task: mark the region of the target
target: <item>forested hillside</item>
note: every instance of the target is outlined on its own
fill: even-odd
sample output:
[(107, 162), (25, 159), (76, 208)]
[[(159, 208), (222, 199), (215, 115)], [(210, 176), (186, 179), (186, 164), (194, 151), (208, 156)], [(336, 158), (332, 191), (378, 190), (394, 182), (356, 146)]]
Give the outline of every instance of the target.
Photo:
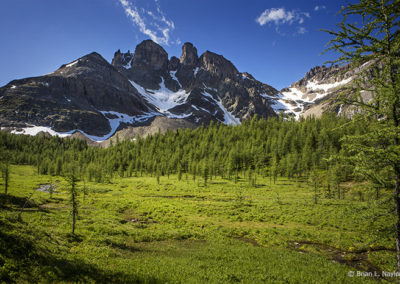
[(218, 176), (228, 179), (236, 179), (242, 177), (270, 176), (275, 179), (279, 176), (286, 176), (290, 178), (309, 176), (310, 172), (321, 170), (329, 171), (338, 179), (352, 178), (352, 169), (343, 164), (343, 158), (339, 164), (333, 157), (347, 156), (341, 146), (341, 138), (345, 135), (365, 133), (369, 129), (365, 121), (349, 124), (347, 119), (329, 115), (325, 115), (320, 119), (309, 118), (298, 121), (286, 121), (282, 119), (273, 118), (266, 120), (255, 117), (239, 126), (228, 126), (221, 124), (212, 124), (207, 127), (200, 127), (194, 130), (186, 129), (149, 136), (144, 139), (140, 137), (131, 140), (119, 141), (107, 149), (87, 146), (85, 142), (79, 140), (42, 136), (31, 137), (19, 135), (12, 135), (0, 132), (1, 157), (8, 157), (8, 161), (15, 164), (28, 164), (37, 166), (38, 174), (63, 175), (67, 164), (74, 163), (83, 178), (87, 178), (89, 181), (106, 182), (116, 175), (121, 177), (148, 174), (155, 176), (163, 176), (171, 174), (188, 174), (194, 179), (198, 176), (206, 179)]

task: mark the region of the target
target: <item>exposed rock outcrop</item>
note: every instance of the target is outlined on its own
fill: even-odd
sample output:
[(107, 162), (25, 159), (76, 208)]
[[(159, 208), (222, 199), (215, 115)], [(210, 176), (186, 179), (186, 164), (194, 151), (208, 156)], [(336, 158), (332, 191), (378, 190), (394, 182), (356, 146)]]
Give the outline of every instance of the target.
[(145, 40), (136, 47), (132, 62), (132, 68), (142, 68), (157, 71), (162, 70), (166, 70), (168, 65), (168, 54), (161, 46), (150, 40)]
[[(366, 64), (360, 67), (351, 69), (349, 65), (339, 66), (334, 65), (329, 67), (323, 66), (316, 66), (306, 73), (304, 77), (298, 81), (293, 83), (290, 87), (282, 89), (280, 97), (275, 105), (273, 105), (274, 109), (278, 111), (280, 109), (287, 114), (296, 116), (296, 117), (313, 115), (318, 117), (327, 112), (335, 112), (340, 115), (345, 115), (350, 117), (357, 111), (354, 107), (338, 104), (338, 96), (343, 93), (344, 88), (352, 84), (353, 80), (359, 76), (362, 71), (370, 65)], [(371, 98), (371, 94), (363, 93), (362, 95), (367, 102)], [(346, 95), (351, 95), (350, 91), (346, 89)]]
[(182, 48), (182, 54), (180, 58), (180, 63), (183, 65), (191, 66), (193, 67), (197, 65), (198, 61), (198, 57), (197, 50), (193, 45), (193, 44), (188, 42), (184, 44)]

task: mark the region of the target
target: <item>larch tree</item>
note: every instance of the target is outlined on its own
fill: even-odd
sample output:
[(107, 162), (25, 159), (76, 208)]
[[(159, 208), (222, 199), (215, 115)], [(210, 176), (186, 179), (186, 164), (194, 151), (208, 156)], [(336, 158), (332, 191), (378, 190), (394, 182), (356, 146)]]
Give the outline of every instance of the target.
[(71, 213), (72, 219), (72, 235), (76, 234), (75, 233), (76, 226), (76, 222), (78, 215), (78, 193), (77, 182), (79, 181), (80, 173), (80, 169), (78, 164), (73, 162), (72, 163), (67, 165), (65, 168), (65, 175), (70, 187), (69, 189), (70, 191)]
[(328, 50), (338, 51), (341, 55), (336, 62), (340, 64), (349, 63), (351, 68), (358, 68), (362, 70), (359, 77), (340, 98), (340, 102), (351, 106), (362, 115), (355, 117), (354, 121), (363, 120), (368, 122), (368, 131), (363, 133), (345, 136), (343, 143), (345, 152), (349, 157), (349, 161), (355, 166), (355, 170), (373, 183), (377, 180), (384, 180), (384, 184), (393, 189), (393, 196), (395, 211), (395, 234), (397, 254), (397, 268), (400, 272), (400, 132), (400, 78), (399, 74), (400, 60), (400, 0), (362, 0), (355, 4), (349, 4), (340, 11), (344, 18), (342, 22), (337, 25), (337, 30), (326, 31), (334, 37), (328, 44)]

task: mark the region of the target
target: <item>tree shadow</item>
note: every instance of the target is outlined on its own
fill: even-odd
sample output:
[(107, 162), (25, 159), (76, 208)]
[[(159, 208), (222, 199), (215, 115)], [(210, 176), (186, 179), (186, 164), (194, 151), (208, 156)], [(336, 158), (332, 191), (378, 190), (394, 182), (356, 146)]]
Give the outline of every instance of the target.
[(21, 213), (34, 213), (38, 211), (45, 212), (45, 213), (49, 213), (51, 212), (46, 209), (41, 207), (32, 200), (30, 199), (31, 198), (14, 196), (9, 194), (5, 195), (6, 194), (0, 194), (0, 209), (6, 210), (9, 211), (17, 211)]
[(0, 206), (2, 206), (4, 208), (11, 208), (9, 207), (13, 205), (15, 206), (27, 208), (34, 208), (38, 207), (38, 205), (28, 198), (24, 197), (19, 197), (8, 194), (7, 195), (3, 193), (1, 194), (0, 195)]
[(144, 250), (143, 249), (131, 246), (128, 245), (123, 243), (118, 243), (107, 239), (103, 242), (107, 245), (110, 246), (115, 249), (119, 249), (124, 251), (128, 251), (132, 253), (140, 252)]
[(160, 283), (160, 280), (153, 278), (148, 278), (144, 279), (136, 275), (102, 269), (94, 265), (79, 259), (73, 260), (67, 259), (60, 254), (37, 246), (32, 238), (32, 236), (28, 237), (29, 233), (21, 230), (21, 226), (15, 227), (15, 222), (12, 224), (8, 222), (0, 220), (0, 267), (6, 262), (14, 264), (4, 269), (0, 275), (0, 282), (11, 283), (28, 282), (33, 283), (50, 282), (57, 282), (86, 283), (90, 282), (103, 283)]

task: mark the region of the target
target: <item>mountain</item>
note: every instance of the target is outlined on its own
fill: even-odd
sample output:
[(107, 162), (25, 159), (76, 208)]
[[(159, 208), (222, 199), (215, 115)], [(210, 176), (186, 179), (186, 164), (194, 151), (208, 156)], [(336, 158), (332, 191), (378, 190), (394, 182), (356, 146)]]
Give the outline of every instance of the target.
[(266, 94), (275, 95), (279, 92), (272, 87), (256, 80), (250, 75), (246, 73), (240, 73), (233, 64), (222, 56), (208, 51), (198, 57), (197, 50), (191, 43), (185, 43), (182, 48), (182, 54), (180, 59), (173, 56), (168, 61), (168, 55), (161, 47), (148, 39), (137, 46), (134, 54), (117, 52), (112, 62), (113, 66), (126, 76), (144, 98), (155, 107), (156, 111), (170, 118), (183, 118), (196, 124), (208, 124), (211, 120), (223, 122), (227, 124), (238, 124), (241, 120), (249, 118), (255, 114), (264, 117), (275, 116), (274, 112), (269, 105), (268, 100), (261, 95)]
[[(355, 79), (359, 77), (360, 73), (368, 67), (370, 63), (367, 63), (358, 68), (352, 69), (348, 64), (340, 67), (335, 65), (329, 67), (323, 66), (318, 66), (313, 68), (301, 79), (295, 82), (289, 87), (282, 89), (278, 95), (273, 100), (275, 101), (271, 105), (276, 112), (282, 112), (298, 119), (301, 116), (306, 117), (312, 115), (318, 117), (327, 112), (332, 112), (349, 117), (357, 110), (353, 107), (345, 105), (338, 105), (336, 100), (341, 93), (345, 92), (346, 96), (350, 94), (349, 90), (344, 88), (349, 87)], [(363, 96), (367, 101), (369, 98), (369, 94), (364, 93)]]
[(16, 133), (33, 135), (39, 132), (47, 132), (53, 135), (68, 136), (78, 132), (95, 141), (102, 141), (112, 136), (117, 130), (133, 127), (150, 127), (156, 117), (163, 117), (162, 130), (175, 127), (177, 119), (183, 121), (177, 124), (192, 127), (218, 121), (227, 124), (238, 124), (256, 114), (265, 118), (277, 115), (270, 105), (279, 93), (276, 89), (255, 79), (251, 74), (239, 72), (233, 64), (222, 56), (208, 51), (199, 56), (195, 47), (190, 43), (184, 43), (181, 58), (173, 57), (169, 58), (167, 53), (161, 46), (150, 40), (145, 40), (137, 46), (134, 53), (116, 51), (111, 64), (97, 53), (91, 53), (61, 67), (57, 70), (47, 75), (12, 81), (0, 89), (0, 128)]

